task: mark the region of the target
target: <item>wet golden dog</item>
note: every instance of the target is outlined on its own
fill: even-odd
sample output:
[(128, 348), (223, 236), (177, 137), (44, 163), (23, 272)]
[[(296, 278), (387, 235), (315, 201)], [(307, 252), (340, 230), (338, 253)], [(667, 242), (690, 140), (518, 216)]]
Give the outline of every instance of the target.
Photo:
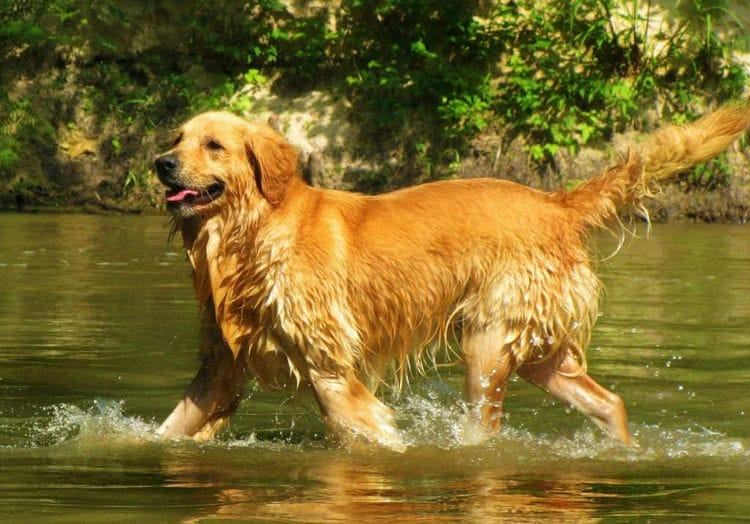
[(686, 127), (666, 127), (632, 150), (626, 161), (573, 190), (548, 193), (494, 178), (435, 182), (376, 196), (310, 188), (301, 178), (295, 149), (273, 130), (221, 111), (202, 114), (185, 123), (172, 148), (155, 161), (192, 266), (194, 286), (202, 312), (202, 366), (182, 399), (160, 428), (162, 434), (208, 440), (226, 423), (238, 406), (246, 380), (252, 376), (268, 387), (301, 388), (311, 391), (329, 428), (337, 435), (404, 449), (390, 411), (374, 394), (377, 385), (388, 378), (404, 376), (411, 361), (419, 361), (425, 349), (443, 344), (450, 333), (460, 337), (466, 373), (465, 388), (477, 434), (487, 436), (498, 429), (509, 375), (516, 373), (584, 413), (613, 437), (627, 444), (631, 441), (622, 399), (595, 382), (586, 372), (585, 351), (598, 308), (599, 283), (591, 268), (585, 240), (589, 231), (615, 218), (620, 205), (637, 205), (655, 181), (719, 154), (750, 125), (750, 109), (746, 104), (726, 107)]

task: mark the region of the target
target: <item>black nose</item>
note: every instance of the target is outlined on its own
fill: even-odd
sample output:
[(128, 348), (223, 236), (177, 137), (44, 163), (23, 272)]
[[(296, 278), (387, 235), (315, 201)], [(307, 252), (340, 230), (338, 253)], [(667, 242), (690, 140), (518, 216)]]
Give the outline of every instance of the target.
[(168, 154), (158, 157), (155, 161), (155, 165), (158, 177), (164, 182), (171, 181), (176, 173), (179, 165), (178, 158), (173, 154)]

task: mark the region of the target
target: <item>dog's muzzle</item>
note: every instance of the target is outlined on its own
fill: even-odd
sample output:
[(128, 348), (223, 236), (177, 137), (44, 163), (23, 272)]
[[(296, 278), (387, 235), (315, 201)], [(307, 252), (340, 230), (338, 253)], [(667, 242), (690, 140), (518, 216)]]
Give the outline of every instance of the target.
[(176, 155), (172, 154), (166, 154), (159, 157), (155, 160), (155, 166), (158, 178), (165, 186), (173, 186), (178, 185), (176, 178), (179, 172), (179, 161)]

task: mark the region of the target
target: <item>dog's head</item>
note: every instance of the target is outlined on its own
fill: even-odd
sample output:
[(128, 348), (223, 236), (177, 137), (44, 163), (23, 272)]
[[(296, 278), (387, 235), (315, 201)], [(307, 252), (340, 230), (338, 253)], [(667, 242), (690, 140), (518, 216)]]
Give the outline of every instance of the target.
[(298, 177), (298, 155), (296, 150), (282, 137), (268, 126), (250, 123), (239, 117), (226, 112), (207, 112), (194, 117), (181, 127), (171, 148), (155, 160), (157, 176), (167, 188), (166, 195), (168, 209), (184, 216), (196, 215), (205, 216), (213, 214), (226, 206), (257, 205), (264, 201), (273, 206), (277, 206), (284, 200), (289, 186), (294, 178)]

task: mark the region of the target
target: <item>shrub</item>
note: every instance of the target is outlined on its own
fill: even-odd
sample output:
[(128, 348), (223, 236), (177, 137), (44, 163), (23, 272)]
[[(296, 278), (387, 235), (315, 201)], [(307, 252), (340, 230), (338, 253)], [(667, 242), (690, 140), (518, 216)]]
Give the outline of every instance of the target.
[[(561, 149), (572, 152), (593, 141), (606, 140), (615, 132), (642, 125), (643, 109), (657, 98), (665, 101), (665, 115), (677, 121), (693, 116), (705, 101), (739, 95), (747, 79), (743, 69), (729, 60), (732, 42), (714, 31), (715, 16), (724, 14), (715, 5), (693, 0), (691, 19), (685, 18), (672, 36), (648, 34), (648, 0), (524, 0), (493, 2), (454, 0), (344, 0), (338, 5), (292, 11), (290, 2), (259, 0), (125, 2), (121, 0), (64, 0), (28, 1), (0, 5), (0, 79), (7, 83), (14, 78), (13, 71), (76, 66), (76, 85), (101, 130), (111, 121), (135, 138), (121, 137), (120, 147), (107, 137), (116, 158), (128, 159), (126, 146), (156, 128), (169, 127), (192, 112), (221, 106), (246, 111), (252, 101), (235, 95), (247, 84), (260, 84), (276, 78), (275, 88), (304, 90), (312, 87), (329, 89), (351, 101), (354, 116), (364, 131), (362, 147), (399, 160), (366, 181), (371, 190), (452, 175), (471, 138), (494, 122), (526, 135), (530, 155), (541, 164), (549, 163)], [(20, 150), (34, 142), (39, 125), (52, 137), (60, 117), (52, 105), (0, 98), (0, 123), (6, 128), (19, 111), (36, 115), (37, 124), (25, 123), (0, 133), (0, 176), (8, 177), (20, 160)], [(180, 29), (180, 40), (134, 48), (129, 39), (142, 31), (141, 18), (158, 16), (173, 12)], [(132, 162), (122, 170), (122, 186), (129, 191), (147, 169)], [(689, 180), (704, 186), (718, 169), (703, 169)], [(667, 42), (657, 53), (654, 38)], [(56, 81), (65, 82), (66, 69)]]

